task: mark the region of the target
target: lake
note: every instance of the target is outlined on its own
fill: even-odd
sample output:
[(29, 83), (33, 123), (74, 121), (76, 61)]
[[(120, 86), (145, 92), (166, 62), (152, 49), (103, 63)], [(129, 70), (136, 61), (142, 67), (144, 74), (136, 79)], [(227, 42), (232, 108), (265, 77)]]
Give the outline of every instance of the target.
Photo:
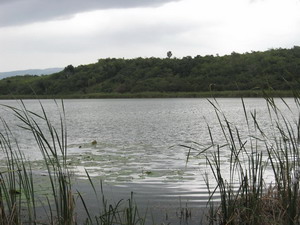
[[(146, 205), (166, 212), (171, 209), (178, 209), (180, 202), (195, 210), (206, 206), (208, 195), (203, 176), (210, 171), (204, 154), (197, 154), (211, 144), (209, 126), (215, 142), (224, 143), (224, 139), (213, 107), (207, 99), (179, 99), (88, 99), (64, 100), (68, 137), (68, 152), (70, 169), (76, 176), (78, 188), (88, 193), (88, 188), (84, 184), (86, 169), (94, 180), (103, 180), (106, 185), (106, 190), (114, 200), (131, 197), (129, 192), (133, 191), (137, 204)], [(33, 167), (37, 174), (44, 174), (44, 169), (40, 162), (41, 156), (30, 133), (16, 127), (21, 124), (6, 107), (1, 107), (0, 114), (11, 127), (25, 156), (34, 162)], [(228, 120), (232, 122), (232, 126), (237, 126), (241, 132), (241, 136), (247, 139), (247, 127), (241, 99), (235, 98), (221, 98), (217, 101)], [(248, 114), (253, 111), (266, 132), (272, 132), (268, 118), (268, 108), (265, 100), (260, 98), (245, 98), (245, 103)], [(59, 127), (59, 111), (53, 100), (41, 100), (50, 120)], [(41, 114), (40, 103), (35, 100), (23, 100), (27, 108)], [(293, 99), (285, 99), (286, 103), (291, 106), (291, 113), (278, 98), (278, 106), (282, 108), (284, 113), (293, 115)], [(231, 152), (225, 151), (221, 155), (226, 170)], [(18, 107), (18, 102), (14, 100), (1, 100), (0, 104)], [(209, 154), (212, 150), (208, 149), (205, 153)], [(191, 145), (192, 149), (186, 148)]]

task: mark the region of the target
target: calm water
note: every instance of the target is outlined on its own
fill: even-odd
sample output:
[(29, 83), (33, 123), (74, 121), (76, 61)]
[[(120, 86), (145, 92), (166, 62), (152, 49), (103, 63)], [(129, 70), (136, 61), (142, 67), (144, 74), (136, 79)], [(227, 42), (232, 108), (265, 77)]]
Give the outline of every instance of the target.
[[(164, 204), (174, 205), (174, 201), (178, 202), (180, 197), (184, 202), (188, 201), (191, 206), (204, 206), (208, 197), (203, 179), (205, 172), (209, 170), (204, 156), (196, 156), (199, 151), (191, 150), (189, 161), (186, 165), (188, 149), (179, 145), (184, 145), (196, 147), (201, 150), (210, 144), (210, 138), (207, 126), (209, 124), (216, 142), (224, 143), (221, 130), (213, 108), (207, 99), (112, 99), (98, 100), (94, 99), (88, 100), (64, 100), (65, 105), (68, 135), (69, 159), (70, 168), (78, 177), (85, 175), (84, 169), (88, 170), (91, 176), (102, 179), (107, 183), (111, 184), (111, 188), (121, 196), (132, 190), (136, 193), (137, 199), (147, 199), (155, 202), (163, 200)], [(0, 114), (12, 127), (22, 149), (27, 157), (36, 161), (36, 170), (42, 173), (43, 169), (39, 163), (40, 155), (30, 134), (23, 130), (19, 130), (14, 127), (21, 123), (16, 120), (8, 110), (1, 106)], [(247, 138), (245, 118), (241, 100), (233, 98), (217, 99), (228, 120), (241, 129), (241, 135)], [(255, 112), (264, 128), (268, 131), (268, 113), (266, 104), (264, 99), (244, 99), (248, 112)], [(58, 125), (58, 110), (55, 103), (51, 100), (41, 100), (52, 122)], [(38, 102), (34, 100), (25, 100), (25, 105), (34, 112), (40, 112), (40, 107)], [(18, 102), (11, 100), (4, 100), (0, 103), (9, 105), (18, 106)], [(229, 152), (223, 152), (224, 166), (228, 162)], [(293, 99), (286, 99), (287, 103), (292, 106)], [(279, 100), (278, 106), (284, 106)], [(192, 143), (197, 141), (201, 146)], [(95, 140), (97, 145), (91, 144)], [(285, 113), (289, 113), (286, 109)]]

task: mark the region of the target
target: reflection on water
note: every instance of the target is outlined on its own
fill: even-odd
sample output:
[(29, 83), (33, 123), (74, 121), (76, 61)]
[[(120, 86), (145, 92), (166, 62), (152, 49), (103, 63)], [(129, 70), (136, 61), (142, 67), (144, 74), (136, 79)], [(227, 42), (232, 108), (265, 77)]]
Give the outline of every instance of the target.
[[(205, 205), (198, 203), (208, 199), (206, 188), (203, 177), (209, 169), (204, 155), (197, 155), (198, 151), (191, 149), (188, 164), (186, 160), (189, 149), (179, 145), (193, 146), (202, 149), (211, 144), (207, 125), (208, 123), (216, 142), (223, 142), (222, 133), (212, 106), (206, 99), (110, 99), (98, 100), (94, 99), (88, 100), (64, 100), (68, 133), (68, 146), (69, 156), (68, 163), (73, 173), (80, 177), (85, 177), (85, 169), (94, 177), (100, 178), (106, 182), (112, 184), (119, 194), (123, 190), (134, 190), (142, 196), (157, 196), (152, 201), (172, 202), (180, 196), (194, 206)], [(6, 108), (1, 107), (0, 114), (12, 128), (25, 155), (29, 158), (36, 160), (33, 164), (35, 171), (43, 171), (43, 167), (40, 161), (41, 156), (37, 149), (32, 136), (28, 132), (16, 128), (19, 123)], [(217, 99), (220, 106), (231, 122), (241, 130), (241, 135), (247, 140), (246, 123), (241, 100), (237, 99)], [(265, 99), (245, 99), (245, 103), (248, 110), (255, 113), (263, 127), (268, 131), (268, 117)], [(52, 100), (42, 100), (43, 105), (48, 113), (50, 119), (54, 124), (59, 125), (59, 118), (57, 106)], [(41, 112), (39, 102), (32, 100), (25, 100), (25, 105), (34, 112)], [(226, 171), (230, 153), (223, 150), (222, 155), (224, 171)], [(0, 103), (17, 106), (16, 101), (3, 99)], [(287, 103), (291, 103), (293, 99), (286, 99)]]

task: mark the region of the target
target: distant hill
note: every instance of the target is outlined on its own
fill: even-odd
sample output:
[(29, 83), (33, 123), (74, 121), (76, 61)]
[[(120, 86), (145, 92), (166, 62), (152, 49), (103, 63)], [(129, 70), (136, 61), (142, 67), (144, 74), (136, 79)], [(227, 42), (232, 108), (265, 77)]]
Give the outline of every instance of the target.
[(291, 49), (273, 49), (263, 52), (253, 52), (241, 54), (233, 52), (229, 55), (222, 56), (206, 55), (204, 56), (198, 55), (194, 57), (188, 56), (181, 58), (174, 58), (170, 57), (164, 58), (133, 58), (135, 59), (113, 58), (99, 59), (97, 63), (75, 67), (71, 65), (66, 66), (62, 71), (45, 76), (29, 75), (10, 77), (0, 80), (0, 95), (31, 95), (33, 92), (39, 95), (49, 95), (53, 96), (66, 95), (107, 94), (122, 94), (155, 93), (176, 93), (183, 92), (188, 93), (203, 92), (238, 91), (267, 90), (271, 88), (282, 91), (295, 90), (300, 91), (300, 47), (296, 46)]
[(32, 75), (46, 75), (59, 72), (63, 70), (63, 68), (49, 68), (45, 69), (35, 69), (21, 70), (5, 72), (0, 72), (0, 79), (2, 79), (8, 77), (15, 76)]

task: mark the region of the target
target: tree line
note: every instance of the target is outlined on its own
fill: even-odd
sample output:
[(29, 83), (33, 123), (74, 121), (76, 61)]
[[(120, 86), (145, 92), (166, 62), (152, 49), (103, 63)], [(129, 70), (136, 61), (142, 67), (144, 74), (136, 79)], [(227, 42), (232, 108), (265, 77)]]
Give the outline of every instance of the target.
[(11, 77), (0, 80), (0, 95), (29, 95), (34, 93), (40, 95), (59, 95), (97, 93), (130, 93), (153, 92), (194, 92), (221, 91), (228, 91), (262, 89), (267, 89), (271, 87), (276, 90), (281, 90), (300, 89), (300, 47), (296, 46), (291, 49), (273, 49), (262, 52), (255, 51), (248, 53), (239, 54), (234, 52), (229, 55), (221, 56), (208, 55), (204, 56), (198, 55), (194, 57), (188, 56), (181, 58), (171, 57), (172, 53), (168, 51), (168, 57), (164, 58), (136, 58), (132, 59), (114, 58), (99, 59), (97, 63), (75, 67), (71, 65), (66, 66), (63, 71), (49, 75), (37, 76), (28, 75)]

